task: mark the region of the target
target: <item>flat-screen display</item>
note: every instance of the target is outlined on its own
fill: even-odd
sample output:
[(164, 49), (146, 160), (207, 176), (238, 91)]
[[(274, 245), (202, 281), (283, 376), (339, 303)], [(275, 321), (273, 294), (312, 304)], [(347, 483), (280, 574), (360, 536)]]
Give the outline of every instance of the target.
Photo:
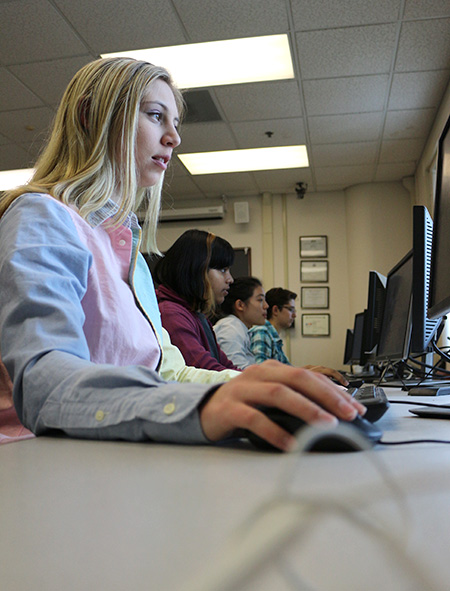
[(450, 188), (450, 117), (439, 140), (435, 198), (433, 221), (434, 221), (429, 300), (429, 318), (434, 319), (442, 317), (450, 311)]
[(412, 290), (413, 270), (413, 252), (412, 250), (398, 263), (392, 268), (387, 277), (386, 290), (386, 295), (382, 325), (376, 359), (378, 360), (399, 361), (408, 358), (411, 333)]

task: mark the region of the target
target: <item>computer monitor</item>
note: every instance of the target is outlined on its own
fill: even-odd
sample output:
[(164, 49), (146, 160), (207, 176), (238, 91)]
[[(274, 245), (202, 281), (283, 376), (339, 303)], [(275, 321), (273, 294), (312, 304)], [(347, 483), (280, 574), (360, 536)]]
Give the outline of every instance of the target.
[(353, 331), (352, 348), (351, 354), (350, 358), (348, 362), (349, 365), (361, 365), (362, 341), (363, 337), (364, 317), (364, 311), (355, 315)]
[(438, 148), (438, 154), (434, 213), (433, 217), (434, 221), (429, 300), (429, 318), (434, 319), (442, 317), (450, 311), (450, 182), (450, 118), (449, 118), (440, 137)]
[(367, 306), (365, 311), (364, 318), (363, 335), (361, 357), (361, 365), (364, 365), (375, 357), (381, 329), (385, 301), (386, 285), (386, 277), (376, 271), (369, 271), (368, 293)]
[(347, 329), (346, 334), (345, 346), (343, 364), (345, 365), (349, 365), (352, 363), (353, 341), (353, 330), (349, 329)]
[(413, 268), (412, 297), (412, 328), (410, 354), (426, 354), (430, 349), (430, 343), (436, 332), (441, 322), (441, 318), (430, 319), (428, 315), (428, 306), (433, 230), (433, 221), (426, 207), (417, 204), (413, 209)]
[(392, 268), (387, 277), (385, 303), (382, 324), (376, 357), (377, 361), (387, 361), (396, 362), (408, 358), (411, 334), (413, 263), (413, 252), (412, 250)]

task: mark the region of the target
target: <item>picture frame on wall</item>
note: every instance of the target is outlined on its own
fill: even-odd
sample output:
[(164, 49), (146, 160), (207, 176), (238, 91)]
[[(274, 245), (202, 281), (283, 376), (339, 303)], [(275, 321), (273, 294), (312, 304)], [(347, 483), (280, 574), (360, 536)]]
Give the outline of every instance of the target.
[(301, 287), (301, 307), (311, 309), (329, 309), (329, 287)]
[(330, 314), (327, 313), (323, 314), (314, 313), (312, 314), (302, 314), (302, 336), (309, 337), (323, 337), (330, 336)]
[(316, 258), (327, 257), (327, 236), (300, 236), (300, 258)]
[(328, 261), (314, 260), (302, 260), (300, 263), (300, 281), (313, 283), (328, 282)]

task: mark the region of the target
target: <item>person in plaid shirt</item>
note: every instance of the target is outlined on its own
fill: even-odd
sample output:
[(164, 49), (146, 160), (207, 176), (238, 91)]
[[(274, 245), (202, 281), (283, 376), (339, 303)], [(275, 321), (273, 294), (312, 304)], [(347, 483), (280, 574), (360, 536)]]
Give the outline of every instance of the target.
[(250, 331), (250, 346), (257, 363), (261, 363), (267, 359), (275, 359), (285, 364), (291, 365), (289, 360), (283, 350), (283, 342), (279, 332), (291, 327), (296, 317), (295, 301), (297, 294), (289, 290), (278, 287), (269, 290), (266, 294), (266, 300), (269, 306), (267, 313), (267, 319), (264, 325), (253, 327)]

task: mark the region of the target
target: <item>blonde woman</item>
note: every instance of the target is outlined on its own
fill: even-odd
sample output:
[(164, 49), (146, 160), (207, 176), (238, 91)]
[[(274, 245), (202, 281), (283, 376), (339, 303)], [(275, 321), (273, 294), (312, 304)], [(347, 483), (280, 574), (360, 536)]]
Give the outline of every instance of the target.
[[(182, 99), (165, 70), (145, 62), (113, 57), (88, 64), (75, 75), (62, 99), (48, 143), (39, 159), (30, 183), (2, 197), (0, 208), (0, 344), (2, 358), (13, 383), (14, 405), (23, 424), (37, 435), (58, 431), (82, 438), (169, 441), (188, 443), (204, 443), (224, 439), (238, 428), (249, 429), (282, 450), (292, 446), (294, 438), (260, 412), (255, 406), (273, 404), (310, 422), (321, 420), (334, 423), (337, 417), (350, 420), (365, 409), (321, 375), (271, 362), (250, 369), (223, 385), (166, 382), (160, 374), (163, 338), (154, 290), (138, 250), (141, 240), (156, 253), (155, 234), (163, 175), (180, 140), (178, 126), (182, 113)], [(144, 201), (148, 209), (146, 229), (143, 236), (133, 212)]]

